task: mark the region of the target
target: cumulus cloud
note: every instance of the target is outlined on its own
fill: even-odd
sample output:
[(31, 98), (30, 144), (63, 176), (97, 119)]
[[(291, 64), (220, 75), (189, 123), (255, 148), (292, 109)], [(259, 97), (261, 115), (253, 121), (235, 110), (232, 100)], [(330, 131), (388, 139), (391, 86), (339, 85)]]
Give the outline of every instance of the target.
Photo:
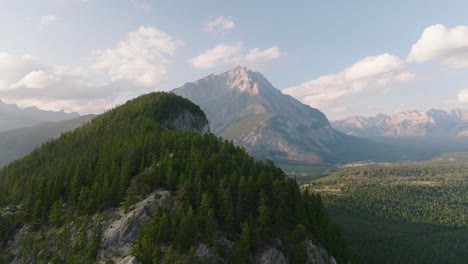
[[(76, 101), (86, 97), (91, 98), (100, 98), (96, 93), (100, 91), (99, 87), (91, 87), (87, 84), (87, 80), (85, 74), (81, 70), (63, 67), (58, 67), (40, 63), (38, 58), (27, 54), (22, 56), (17, 56), (6, 53), (0, 53), (0, 98), (6, 102), (19, 104), (21, 106), (37, 106), (45, 109), (54, 110), (64, 109), (68, 111), (72, 111), (85, 110)], [(50, 108), (54, 103), (56, 107)]]
[[(170, 63), (169, 59), (175, 52), (180, 43), (167, 34), (155, 28), (147, 27), (140, 27), (136, 31), (128, 33), (125, 39), (117, 44), (114, 48), (95, 51), (90, 67), (69, 67), (45, 64), (38, 58), (28, 54), (22, 55), (16, 55), (0, 52), (0, 98), (7, 103), (15, 103), (23, 107), (36, 106), (43, 109), (54, 110), (76, 111), (82, 114), (91, 113), (98, 113), (102, 111), (148, 91), (147, 89), (158, 90), (158, 86), (166, 77), (166, 66)], [(102, 79), (103, 75), (109, 78)]]
[(189, 59), (189, 61), (194, 68), (210, 68), (222, 65), (238, 64), (240, 61), (240, 55), (243, 49), (242, 47), (242, 43), (238, 43), (233, 45), (221, 44), (217, 45), (212, 49), (202, 53), (197, 56), (193, 58)]
[(247, 54), (245, 58), (247, 62), (253, 62), (271, 60), (279, 58), (285, 55), (286, 54), (281, 53), (278, 47), (273, 47), (263, 50), (261, 50), (257, 48), (251, 49)]
[(228, 17), (220, 16), (204, 23), (203, 26), (203, 30), (207, 32), (218, 32), (226, 30), (235, 28), (236, 25), (233, 20), (232, 17)]
[(457, 98), (460, 103), (467, 103), (468, 105), (468, 89), (464, 89), (462, 90), (458, 93)]
[[(27, 61), (20, 56), (15, 56), (8, 54), (9, 65), (5, 65), (5, 59), (0, 65), (0, 98), (7, 103), (15, 103), (23, 107), (36, 106), (42, 109), (51, 110), (55, 110), (76, 111), (82, 114), (91, 113), (97, 113), (116, 105), (147, 91), (145, 87), (140, 86), (131, 81), (122, 80), (118, 80), (106, 83), (97, 83), (95, 73), (78, 68), (73, 68), (54, 66), (39, 63), (36, 59)], [(7, 57), (4, 53), (1, 57)]]
[(263, 50), (256, 48), (250, 50), (246, 53), (241, 42), (232, 45), (224, 44), (218, 44), (212, 49), (204, 52), (188, 60), (194, 68), (206, 69), (219, 66), (244, 64), (245, 65), (254, 65), (271, 60), (277, 59), (286, 55), (280, 51), (278, 47), (273, 47)]
[(27, 74), (33, 71), (37, 70), (41, 70), (43, 67), (37, 63), (37, 59), (33, 56), (28, 54), (18, 57), (8, 53), (0, 53), (0, 78), (4, 83), (4, 87), (7, 83), (9, 85), (23, 78)]
[(402, 82), (406, 82), (415, 78), (414, 74), (406, 70), (404, 61), (398, 57), (387, 53), (379, 55), (366, 57), (353, 63), (352, 65), (337, 73), (319, 77), (311, 81), (292, 87), (282, 90), (283, 93), (293, 96), (305, 103), (315, 107), (322, 107), (327, 105), (340, 98), (354, 94), (358, 94), (377, 86), (381, 87), (391, 83)]
[(120, 80), (131, 81), (138, 85), (149, 87), (154, 86), (159, 84), (167, 79), (167, 72), (166, 68), (170, 61), (169, 59), (174, 53), (177, 48), (183, 44), (179, 41), (175, 40), (168, 34), (154, 27), (141, 27), (135, 31), (128, 33), (125, 40), (120, 42), (115, 48), (95, 51), (95, 61), (92, 67), (96, 70), (107, 72), (111, 79), (115, 81)]
[(418, 63), (430, 61), (434, 61), (443, 65), (456, 68), (461, 68), (468, 67), (468, 26), (458, 26), (453, 28), (449, 28), (440, 24), (433, 25), (426, 28), (417, 42), (413, 44), (406, 61)]
[(13, 89), (20, 87), (39, 88), (44, 88), (49, 86), (58, 81), (60, 81), (58, 77), (52, 74), (47, 73), (42, 70), (38, 70), (40, 71), (33, 71), (29, 73), (16, 83), (12, 84), (11, 87)]

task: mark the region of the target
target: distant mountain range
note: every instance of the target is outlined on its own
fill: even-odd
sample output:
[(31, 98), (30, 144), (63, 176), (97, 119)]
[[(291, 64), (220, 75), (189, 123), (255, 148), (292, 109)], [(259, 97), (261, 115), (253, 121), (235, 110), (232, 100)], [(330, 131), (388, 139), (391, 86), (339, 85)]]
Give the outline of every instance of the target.
[(25, 127), (31, 126), (47, 122), (53, 122), (65, 120), (77, 117), (80, 115), (77, 113), (66, 113), (63, 111), (47, 111), (41, 110), (36, 107), (21, 108), (14, 104), (7, 104), (0, 100), (0, 131), (4, 131), (11, 130), (16, 128)]
[(366, 137), (383, 136), (401, 137), (412, 136), (429, 136), (433, 137), (448, 136), (468, 136), (468, 110), (458, 109), (447, 111), (432, 109), (425, 112), (415, 111), (417, 110), (396, 113), (391, 115), (379, 114), (373, 117), (354, 116), (341, 120), (332, 122), (333, 127), (349, 135)]
[(173, 92), (189, 99), (200, 106), (205, 113), (210, 123), (211, 132), (242, 146), (255, 157), (265, 159), (271, 159), (278, 162), (293, 162), (315, 164), (326, 162), (335, 162), (387, 158), (380, 150), (383, 146), (379, 144), (363, 139), (346, 135), (332, 128), (326, 116), (320, 111), (303, 104), (290, 96), (283, 94), (270, 83), (262, 74), (248, 70), (244, 67), (239, 66), (224, 73), (217, 75), (211, 75), (192, 83), (187, 83), (181, 87), (173, 90)]
[(13, 130), (0, 132), (0, 167), (30, 152), (35, 148), (39, 146), (45, 141), (57, 138), (63, 133), (74, 129), (82, 125), (92, 119), (95, 115), (86, 115), (67, 120), (56, 122), (51, 122), (24, 128), (18, 128)]

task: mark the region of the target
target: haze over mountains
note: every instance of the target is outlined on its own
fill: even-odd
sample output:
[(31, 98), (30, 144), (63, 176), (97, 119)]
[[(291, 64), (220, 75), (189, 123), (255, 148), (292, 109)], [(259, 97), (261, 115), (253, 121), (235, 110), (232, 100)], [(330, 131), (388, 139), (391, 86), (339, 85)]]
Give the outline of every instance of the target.
[(468, 136), (468, 110), (460, 109), (456, 109), (449, 111), (432, 109), (425, 112), (415, 111), (417, 110), (396, 113), (389, 115), (382, 114), (372, 117), (353, 116), (345, 119), (332, 122), (333, 127), (347, 134), (352, 135), (365, 137), (384, 136), (391, 136), (395, 137), (406, 136), (435, 136), (439, 137), (444, 136)]
[(47, 122), (53, 122), (65, 120), (80, 116), (78, 113), (66, 113), (63, 111), (47, 111), (41, 110), (36, 107), (30, 107), (22, 109), (15, 104), (7, 104), (0, 100), (0, 131), (4, 131), (11, 130), (16, 128), (25, 127), (31, 126)]
[(82, 125), (92, 119), (95, 115), (84, 115), (73, 119), (55, 122), (50, 122), (29, 127), (19, 128), (8, 131), (0, 131), (0, 167), (30, 152), (35, 148), (39, 146), (46, 141), (57, 138), (66, 132), (74, 129)]
[(211, 75), (192, 83), (188, 83), (172, 91), (177, 94), (185, 97), (199, 105), (206, 114), (210, 124), (211, 131), (216, 134), (246, 148), (248, 152), (258, 158), (280, 161), (295, 162), (314, 164), (326, 162), (348, 161), (375, 158), (381, 158), (375, 152), (381, 145), (362, 139), (346, 135), (332, 128), (326, 116), (320, 111), (303, 104), (290, 96), (283, 94), (277, 89), (260, 73), (251, 71), (240, 65), (220, 75)]

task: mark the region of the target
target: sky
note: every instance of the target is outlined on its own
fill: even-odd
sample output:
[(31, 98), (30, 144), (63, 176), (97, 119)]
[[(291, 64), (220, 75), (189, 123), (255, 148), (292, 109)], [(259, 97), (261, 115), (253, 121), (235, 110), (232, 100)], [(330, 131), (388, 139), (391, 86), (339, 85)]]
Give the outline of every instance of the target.
[(81, 114), (99, 113), (138, 95), (154, 91), (167, 91), (211, 74), (219, 74), (237, 65), (243, 65), (252, 70), (261, 72), (275, 87), (305, 103), (324, 112), (330, 120), (334, 120), (356, 115), (371, 116), (381, 113), (415, 110), (468, 108), (468, 1), (281, 1), (145, 0), (0, 0), (0, 100), (6, 103), (15, 103), (22, 107), (33, 106), (48, 110), (76, 111)]

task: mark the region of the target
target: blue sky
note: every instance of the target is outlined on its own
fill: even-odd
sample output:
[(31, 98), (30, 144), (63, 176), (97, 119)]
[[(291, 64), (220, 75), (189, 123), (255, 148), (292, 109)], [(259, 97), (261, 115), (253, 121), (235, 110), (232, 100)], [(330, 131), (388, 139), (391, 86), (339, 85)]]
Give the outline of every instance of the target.
[(142, 93), (158, 90), (169, 90), (213, 73), (220, 73), (240, 64), (264, 74), (275, 87), (322, 111), (332, 120), (352, 115), (369, 115), (414, 109), (418, 110), (468, 108), (468, 3), (464, 1), (231, 1), (93, 0), (1, 0), (0, 8), (0, 99), (6, 102), (48, 109), (97, 113)]

